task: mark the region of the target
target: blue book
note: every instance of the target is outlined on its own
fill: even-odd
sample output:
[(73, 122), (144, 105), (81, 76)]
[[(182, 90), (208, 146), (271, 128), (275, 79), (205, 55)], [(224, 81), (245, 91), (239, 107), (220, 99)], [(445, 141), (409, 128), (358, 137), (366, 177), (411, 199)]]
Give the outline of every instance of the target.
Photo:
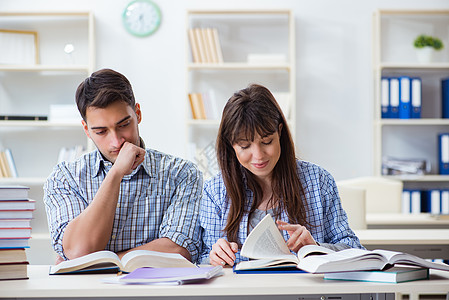
[(439, 174), (444, 175), (449, 175), (449, 133), (442, 133), (438, 135), (438, 154), (439, 170)]
[(422, 82), (421, 78), (417, 77), (413, 77), (415, 78), (411, 78), (411, 118), (421, 118), (422, 100)]
[(390, 92), (390, 82), (388, 77), (382, 77), (381, 80), (381, 118), (389, 118), (389, 110)]
[(410, 96), (411, 92), (411, 81), (410, 77), (405, 76), (401, 76), (400, 78), (399, 76), (399, 110), (398, 114), (400, 119), (410, 119), (411, 117), (411, 106), (410, 108), (411, 98)]
[(342, 280), (361, 281), (378, 282), (397, 283), (411, 281), (416, 280), (429, 279), (429, 269), (425, 268), (421, 268), (411, 267), (403, 266), (405, 267), (395, 267), (382, 271), (361, 271), (347, 272), (327, 273), (324, 275), (324, 279), (329, 280)]
[(449, 78), (447, 78), (442, 80), (441, 79), (441, 83), (442, 91), (441, 89), (442, 105), (442, 118), (449, 118)]
[(390, 78), (390, 96), (389, 109), (390, 107), (389, 113), (389, 117), (392, 118), (399, 118), (399, 107), (400, 103), (399, 92), (400, 85), (399, 82), (399, 78)]

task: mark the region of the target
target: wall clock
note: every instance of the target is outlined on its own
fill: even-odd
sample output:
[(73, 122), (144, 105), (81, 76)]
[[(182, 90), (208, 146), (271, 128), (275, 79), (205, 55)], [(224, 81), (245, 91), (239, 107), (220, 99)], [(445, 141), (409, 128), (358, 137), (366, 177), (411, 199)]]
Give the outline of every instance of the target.
[(153, 34), (159, 27), (161, 22), (161, 12), (158, 6), (153, 2), (149, 0), (134, 0), (129, 3), (124, 10), (122, 17), (124, 26), (127, 31), (131, 34), (136, 36), (143, 37)]

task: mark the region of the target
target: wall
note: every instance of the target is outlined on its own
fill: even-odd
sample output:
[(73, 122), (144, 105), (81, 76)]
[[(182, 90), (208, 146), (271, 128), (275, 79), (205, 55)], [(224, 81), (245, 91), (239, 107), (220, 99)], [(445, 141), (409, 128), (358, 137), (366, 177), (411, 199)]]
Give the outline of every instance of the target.
[[(186, 30), (185, 10), (190, 9), (292, 9), (296, 17), (297, 61), (297, 131), (296, 142), (300, 157), (317, 163), (329, 170), (338, 180), (359, 176), (370, 175), (372, 171), (372, 83), (371, 52), (372, 30), (371, 26), (372, 14), (377, 8), (428, 9), (449, 9), (449, 0), (398, 0), (394, 1), (380, 0), (365, 1), (349, 0), (334, 1), (328, 0), (307, 1), (303, 0), (231, 0), (227, 1), (193, 0), (153, 0), (160, 6), (163, 16), (161, 28), (152, 36), (139, 39), (126, 33), (122, 25), (121, 14), (129, 0), (79, 0), (75, 1), (29, 0), (18, 0), (12, 1), (0, 0), (0, 11), (40, 11), (93, 10), (96, 20), (96, 40), (97, 68), (113, 68), (125, 74), (133, 84), (136, 97), (142, 106), (143, 120), (140, 129), (147, 146), (184, 157), (185, 146), (183, 142), (185, 107), (187, 103), (185, 96)], [(242, 88), (248, 83), (242, 82)]]

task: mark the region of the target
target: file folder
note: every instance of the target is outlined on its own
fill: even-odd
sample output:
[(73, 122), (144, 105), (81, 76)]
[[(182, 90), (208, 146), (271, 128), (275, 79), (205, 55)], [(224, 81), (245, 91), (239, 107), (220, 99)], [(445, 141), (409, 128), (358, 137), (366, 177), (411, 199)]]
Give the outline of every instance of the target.
[(417, 77), (415, 77), (411, 79), (411, 118), (421, 118), (422, 97), (422, 82), (421, 78)]
[(410, 81), (411, 81), (410, 77), (405, 76), (401, 76), (400, 78), (399, 76), (399, 118), (402, 119), (410, 119), (411, 117), (410, 102), (410, 90), (411, 86)]
[(438, 146), (439, 168), (439, 174), (444, 175), (449, 175), (449, 133), (443, 133), (438, 135)]
[(389, 112), (390, 118), (399, 118), (399, 107), (400, 103), (399, 94), (399, 79), (397, 78), (390, 78), (390, 102), (389, 104), (390, 110)]
[(389, 78), (385, 77), (382, 77), (381, 80), (381, 118), (390, 118), (389, 114), (390, 90), (390, 85)]

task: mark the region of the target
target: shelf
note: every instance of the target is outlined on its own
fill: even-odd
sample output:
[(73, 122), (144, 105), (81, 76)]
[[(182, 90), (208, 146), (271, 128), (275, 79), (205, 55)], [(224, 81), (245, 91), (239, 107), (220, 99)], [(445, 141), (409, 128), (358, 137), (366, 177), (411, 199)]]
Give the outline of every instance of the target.
[(35, 72), (48, 71), (69, 72), (78, 72), (89, 73), (91, 68), (86, 65), (0, 65), (0, 71), (17, 72)]
[(52, 127), (60, 129), (80, 129), (82, 128), (81, 123), (81, 116), (80, 118), (80, 122), (74, 123), (63, 123), (59, 122), (43, 121), (0, 121), (0, 127), (27, 127), (52, 128)]
[(384, 69), (449, 69), (449, 63), (432, 63), (424, 64), (415, 62), (409, 63), (396, 63), (382, 62), (379, 64), (379, 68)]
[(224, 63), (218, 64), (196, 63), (191, 63), (187, 65), (188, 70), (283, 70), (290, 71), (292, 66), (288, 63), (282, 64), (253, 64), (242, 62), (244, 63)]
[(16, 178), (0, 178), (0, 185), (42, 185), (46, 182), (46, 177), (20, 177)]
[(418, 126), (425, 125), (433, 126), (444, 125), (449, 125), (449, 119), (436, 119), (429, 118), (425, 119), (384, 119), (375, 121), (378, 125), (383, 126), (413, 126), (420, 125)]
[(397, 179), (403, 181), (410, 181), (417, 182), (415, 181), (424, 182), (449, 182), (449, 175), (438, 175), (434, 174), (432, 175), (383, 175), (382, 177), (393, 179)]

